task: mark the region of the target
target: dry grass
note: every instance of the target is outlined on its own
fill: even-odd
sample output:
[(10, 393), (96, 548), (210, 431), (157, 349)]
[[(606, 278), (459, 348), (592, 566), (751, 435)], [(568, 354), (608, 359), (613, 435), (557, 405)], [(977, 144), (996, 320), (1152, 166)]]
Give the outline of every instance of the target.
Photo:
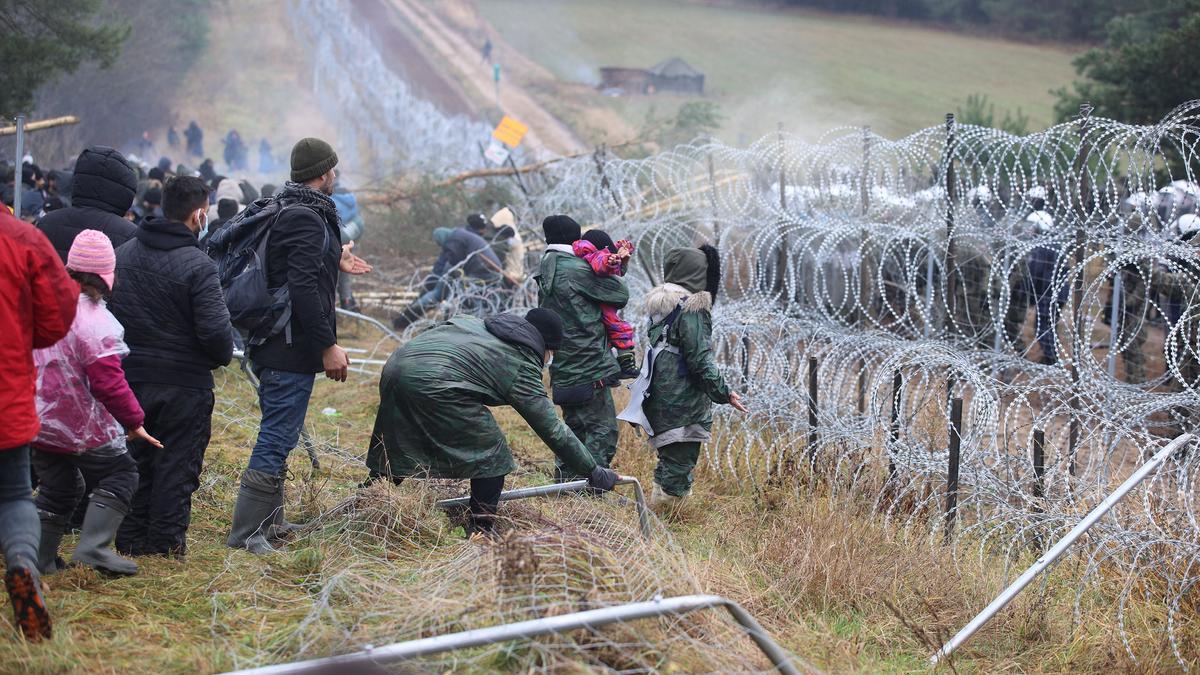
[[(346, 459), (324, 454), (325, 467), (313, 477), (302, 452), (292, 457), (291, 513), (320, 517), (305, 534), (276, 555), (258, 558), (223, 547), (238, 474), (246, 457), (254, 426), (219, 417), (195, 509), (188, 560), (146, 559), (139, 577), (111, 580), (78, 568), (48, 579), (56, 636), (49, 645), (27, 646), (8, 630), (0, 631), (0, 658), (9, 672), (214, 672), (239, 666), (326, 654), (369, 641), (374, 644), (578, 609), (662, 589), (668, 594), (702, 591), (732, 597), (753, 613), (786, 647), (832, 672), (924, 672), (928, 654), (997, 593), (1016, 568), (1032, 562), (1033, 552), (1021, 552), (1009, 563), (967, 541), (952, 549), (938, 545), (928, 529), (880, 516), (868, 495), (834, 494), (825, 481), (799, 490), (783, 479), (752, 489), (700, 468), (693, 497), (663, 517), (653, 543), (641, 542), (632, 510), (611, 500), (569, 499), (505, 504), (501, 540), (479, 544), (466, 543), (459, 523), (432, 506), (435, 499), (465, 489), (455, 484), (378, 485), (357, 495), (352, 488), (364, 472), (351, 455), (363, 449), (376, 405), (374, 384), (361, 377), (345, 385), (319, 384), (308, 426), (318, 440), (338, 445)], [(1139, 662), (1130, 661), (1120, 640), (1115, 603), (1124, 577), (1106, 572), (1082, 594), (1079, 626), (1072, 621), (1080, 562), (1071, 559), (1033, 587), (966, 646), (953, 664), (959, 672), (1173, 670), (1175, 663), (1161, 631), (1167, 615), (1150, 578), (1144, 593), (1133, 593), (1123, 619)], [(474, 649), (457, 662), (424, 662), (419, 668), (475, 672), (520, 671), (533, 667), (573, 673), (580, 658), (596, 667), (696, 671), (730, 659), (756, 659), (756, 652), (718, 614), (700, 613), (682, 624), (652, 622), (540, 641), (519, 650)], [(551, 455), (509, 409), (496, 411), (521, 465), (512, 483), (547, 483)], [(624, 429), (616, 467), (649, 483), (655, 456), (642, 442)], [(253, 413), (248, 389), (232, 373), (222, 379), (220, 409)], [(1197, 626), (1184, 618), (1185, 653), (1195, 654)], [(318, 414), (324, 407), (338, 408), (338, 418)]]

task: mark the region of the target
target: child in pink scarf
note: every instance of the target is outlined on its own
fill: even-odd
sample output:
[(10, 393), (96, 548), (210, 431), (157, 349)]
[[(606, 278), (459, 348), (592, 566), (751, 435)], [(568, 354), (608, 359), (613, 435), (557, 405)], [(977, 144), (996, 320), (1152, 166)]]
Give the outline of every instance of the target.
[[(610, 236), (602, 230), (593, 229), (584, 233), (581, 239), (573, 243), (573, 251), (576, 256), (587, 261), (595, 274), (599, 276), (624, 276), (634, 248), (631, 242), (623, 240), (614, 243)], [(637, 378), (638, 372), (634, 350), (635, 345), (634, 338), (635, 332), (632, 326), (621, 318), (616, 308), (610, 305), (601, 305), (601, 317), (607, 332), (609, 342), (617, 351), (617, 361), (621, 368), (620, 377), (624, 379)]]

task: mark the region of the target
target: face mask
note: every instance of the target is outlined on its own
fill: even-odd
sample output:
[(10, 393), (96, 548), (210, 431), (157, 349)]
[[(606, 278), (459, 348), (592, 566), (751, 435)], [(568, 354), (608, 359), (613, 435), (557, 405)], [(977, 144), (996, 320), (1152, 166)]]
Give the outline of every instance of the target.
[(206, 236), (208, 232), (209, 223), (207, 215), (203, 209), (198, 212), (198, 219), (201, 223), (200, 230), (198, 233), (198, 239), (203, 240)]

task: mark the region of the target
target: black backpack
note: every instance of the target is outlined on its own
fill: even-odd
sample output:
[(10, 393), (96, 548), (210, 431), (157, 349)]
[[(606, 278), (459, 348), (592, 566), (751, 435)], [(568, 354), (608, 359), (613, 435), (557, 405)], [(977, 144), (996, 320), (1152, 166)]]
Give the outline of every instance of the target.
[[(207, 251), (216, 263), (220, 283), (233, 325), (247, 335), (247, 346), (257, 346), (283, 331), (290, 346), (291, 342), (290, 322), (292, 311), (289, 289), (286, 284), (273, 291), (268, 286), (267, 249), (270, 230), (284, 211), (297, 205), (285, 205), (272, 198), (262, 198), (254, 202), (230, 220), (207, 240)], [(322, 248), (328, 247), (328, 229), (322, 227), (326, 239)]]

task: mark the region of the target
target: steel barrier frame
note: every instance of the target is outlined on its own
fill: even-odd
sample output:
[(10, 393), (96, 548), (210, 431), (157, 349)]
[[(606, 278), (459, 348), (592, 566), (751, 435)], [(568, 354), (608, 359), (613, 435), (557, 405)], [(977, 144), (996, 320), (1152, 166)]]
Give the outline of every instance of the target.
[[(412, 658), (504, 642), (667, 615), (681, 615), (704, 609), (722, 607), (743, 628), (776, 670), (785, 675), (799, 675), (800, 671), (793, 663), (793, 659), (744, 608), (735, 602), (717, 595), (687, 595), (640, 602), (549, 617), (407, 641), (376, 648), (370, 646), (359, 652), (286, 664), (273, 665), (230, 672), (226, 675), (284, 675), (337, 672), (359, 666), (388, 664)], [(801, 662), (807, 672), (817, 672), (811, 665)]]
[[(556, 495), (571, 492), (579, 492), (589, 489), (588, 480), (577, 480), (568, 482), (503, 491), (500, 496), (500, 502)], [(650, 539), (649, 511), (645, 501), (644, 491), (639, 480), (631, 476), (620, 476), (614, 485), (633, 485), (634, 499), (638, 514), (640, 530), (644, 538)], [(470, 496), (439, 500), (436, 504), (437, 508), (446, 509), (469, 506)]]
[(1054, 563), (1084, 534), (1122, 499), (1148, 476), (1159, 469), (1183, 444), (1196, 438), (1191, 434), (1184, 434), (1175, 438), (1138, 469), (1086, 516), (1066, 535), (1057, 542), (1029, 568), (935, 653), (930, 659), (930, 663), (935, 666), (962, 645), (998, 613), (1041, 573)]

